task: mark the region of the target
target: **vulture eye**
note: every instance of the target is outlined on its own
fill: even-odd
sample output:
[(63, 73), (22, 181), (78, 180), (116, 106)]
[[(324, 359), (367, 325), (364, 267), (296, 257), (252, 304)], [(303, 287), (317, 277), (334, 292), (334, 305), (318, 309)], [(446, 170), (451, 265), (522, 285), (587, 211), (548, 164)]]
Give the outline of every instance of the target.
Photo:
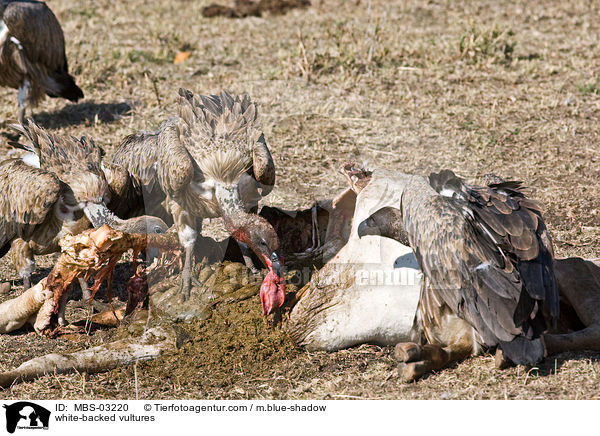
[(161, 226), (156, 225), (155, 227), (154, 225), (154, 233), (158, 234), (163, 233), (164, 233), (164, 231)]
[(265, 248), (267, 247), (266, 241), (262, 239), (259, 241), (259, 245), (262, 247), (266, 247)]

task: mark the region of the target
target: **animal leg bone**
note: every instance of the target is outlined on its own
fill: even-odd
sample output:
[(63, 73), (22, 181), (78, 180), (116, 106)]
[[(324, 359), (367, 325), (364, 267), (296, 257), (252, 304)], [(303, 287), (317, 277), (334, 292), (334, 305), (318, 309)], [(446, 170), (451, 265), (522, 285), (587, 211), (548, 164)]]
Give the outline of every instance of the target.
[(582, 351), (586, 350), (591, 351), (600, 351), (600, 324), (593, 324), (581, 330), (564, 334), (544, 334), (542, 338), (546, 353), (546, 355), (550, 355), (568, 351)]
[(66, 305), (67, 301), (72, 289), (72, 285), (67, 286), (67, 291), (63, 293), (58, 304), (57, 317), (59, 326), (64, 326), (67, 324), (65, 319)]
[(311, 209), (312, 231), (313, 231), (312, 236), (312, 245), (310, 249), (312, 251), (319, 248), (321, 245), (318, 222), (318, 206), (316, 203)]
[(456, 361), (464, 359), (470, 354), (471, 350), (460, 346), (460, 344), (453, 344), (447, 347), (431, 344), (421, 345), (414, 343), (400, 343), (396, 345), (394, 354), (399, 361), (398, 372), (402, 380), (406, 382), (412, 382), (429, 372), (441, 369)]

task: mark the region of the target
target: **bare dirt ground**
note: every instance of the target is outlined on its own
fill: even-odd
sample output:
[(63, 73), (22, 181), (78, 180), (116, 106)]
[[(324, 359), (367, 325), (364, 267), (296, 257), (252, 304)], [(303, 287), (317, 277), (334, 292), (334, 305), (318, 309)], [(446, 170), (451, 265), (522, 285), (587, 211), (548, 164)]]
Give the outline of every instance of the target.
[[(532, 197), (543, 200), (558, 256), (596, 257), (600, 252), (600, 199), (596, 196), (600, 182), (598, 155), (600, 103), (600, 4), (586, 1), (487, 2), (463, 1), (313, 0), (313, 6), (282, 15), (235, 19), (201, 17), (201, 11), (210, 1), (177, 0), (166, 2), (87, 0), (50, 0), (49, 4), (59, 18), (65, 31), (70, 68), (87, 97), (77, 105), (49, 99), (34, 111), (34, 118), (44, 127), (64, 133), (91, 136), (110, 153), (124, 135), (156, 127), (162, 119), (174, 113), (178, 87), (205, 93), (220, 91), (247, 92), (260, 103), (266, 136), (277, 166), (277, 185), (267, 203), (289, 208), (306, 207), (315, 199), (330, 198), (346, 185), (337, 170), (345, 160), (367, 161), (369, 165), (422, 174), (447, 167), (470, 179), (491, 172), (526, 182)], [(599, 399), (600, 354), (565, 354), (547, 359), (538, 368), (495, 370), (492, 356), (476, 357), (407, 386), (398, 380), (390, 348), (367, 345), (334, 353), (308, 353), (293, 346), (283, 332), (262, 322), (258, 297), (216, 309), (210, 320), (186, 325), (192, 339), (175, 355), (137, 364), (138, 398), (247, 399), (251, 398), (320, 399), (372, 398), (395, 399), (535, 399)], [(0, 398), (77, 399), (135, 399), (134, 367), (129, 366), (101, 374), (51, 375), (1, 391)], [(24, 330), (0, 338), (0, 370), (5, 370), (44, 352), (74, 350), (87, 345), (62, 339), (44, 339)], [(16, 90), (1, 89), (0, 120), (16, 119)], [(21, 284), (6, 258), (1, 260), (1, 277), (15, 281), (15, 293)], [(175, 64), (174, 58), (180, 52), (191, 52), (188, 60)], [(40, 266), (50, 268), (53, 258), (40, 259)], [(90, 344), (102, 339), (91, 335)]]

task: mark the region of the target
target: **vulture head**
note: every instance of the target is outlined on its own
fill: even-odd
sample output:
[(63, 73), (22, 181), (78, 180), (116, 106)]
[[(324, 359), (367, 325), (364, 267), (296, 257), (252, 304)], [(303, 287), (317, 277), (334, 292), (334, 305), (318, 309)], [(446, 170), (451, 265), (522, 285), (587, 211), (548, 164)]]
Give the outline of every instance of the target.
[(160, 218), (147, 215), (131, 218), (126, 220), (122, 220), (120, 224), (113, 226), (117, 229), (128, 233), (141, 234), (157, 234), (166, 233), (168, 229), (167, 224)]
[(225, 216), (225, 223), (233, 238), (242, 243), (246, 244), (261, 260), (267, 267), (269, 271), (260, 288), (260, 293), (263, 316), (267, 316), (284, 304), (285, 295), (284, 260), (279, 251), (279, 242), (277, 234), (270, 223), (258, 215), (240, 212), (231, 216)]
[(401, 210), (393, 207), (383, 207), (372, 214), (360, 223), (357, 230), (358, 236), (361, 237), (368, 235), (377, 235), (393, 239), (405, 245), (410, 246), (408, 236), (402, 220), (402, 214)]

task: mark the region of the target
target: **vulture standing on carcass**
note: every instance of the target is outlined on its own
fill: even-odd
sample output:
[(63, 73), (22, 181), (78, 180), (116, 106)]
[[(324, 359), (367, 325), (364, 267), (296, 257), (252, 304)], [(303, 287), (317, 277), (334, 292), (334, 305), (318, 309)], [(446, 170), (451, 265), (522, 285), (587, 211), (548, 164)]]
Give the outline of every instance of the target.
[(18, 89), (18, 122), (23, 123), (26, 107), (30, 105), (35, 106), (47, 95), (51, 97), (61, 97), (75, 102), (84, 97), (82, 90), (75, 84), (73, 77), (69, 74), (65, 50), (65, 44), (63, 32), (57, 18), (44, 2), (31, 0), (0, 1), (0, 85)]
[[(9, 159), (0, 163), (0, 256), (4, 256), (10, 248), (15, 266), (23, 278), (25, 290), (31, 286), (30, 277), (34, 268), (34, 254), (47, 254), (60, 251), (58, 244), (60, 238), (66, 234), (77, 234), (93, 226), (97, 228), (105, 224), (127, 233), (164, 233), (168, 228), (161, 219), (147, 216), (121, 220), (106, 207), (112, 192), (107, 179), (122, 179), (126, 172), (112, 165), (103, 165), (101, 161), (101, 149), (88, 139), (55, 135), (45, 131), (30, 121), (28, 125), (14, 126), (29, 142), (26, 146), (38, 156), (40, 168), (30, 165), (19, 159)], [(107, 177), (105, 171), (112, 177)]]
[(377, 234), (395, 239), (412, 247), (424, 276), (416, 323), (430, 344), (440, 343), (444, 321), (438, 318), (449, 312), (468, 322), (473, 329), (474, 345), (499, 346), (507, 357), (516, 364), (535, 364), (545, 356), (540, 336), (559, 316), (559, 299), (553, 267), (553, 250), (550, 236), (542, 217), (539, 204), (525, 196), (520, 182), (502, 181), (482, 187), (470, 186), (449, 170), (430, 174), (429, 179), (419, 176), (407, 176), (399, 206), (382, 208), (360, 223), (358, 235)]
[(124, 167), (144, 191), (145, 203), (163, 201), (177, 228), (180, 241), (184, 248), (184, 268), (182, 274), (182, 291), (185, 299), (189, 298), (191, 287), (191, 273), (194, 245), (201, 227), (201, 218), (223, 217), (226, 229), (244, 248), (251, 248), (270, 270), (261, 288), (261, 299), (264, 316), (283, 304), (285, 288), (282, 269), (283, 259), (278, 255), (279, 242), (273, 227), (264, 219), (249, 211), (256, 209), (259, 199), (271, 191), (275, 181), (274, 163), (259, 125), (257, 107), (247, 96), (233, 97), (226, 92), (216, 95), (195, 97), (190, 91), (179, 89), (179, 117), (172, 117), (163, 122), (158, 131), (129, 135), (113, 154), (113, 163)]

